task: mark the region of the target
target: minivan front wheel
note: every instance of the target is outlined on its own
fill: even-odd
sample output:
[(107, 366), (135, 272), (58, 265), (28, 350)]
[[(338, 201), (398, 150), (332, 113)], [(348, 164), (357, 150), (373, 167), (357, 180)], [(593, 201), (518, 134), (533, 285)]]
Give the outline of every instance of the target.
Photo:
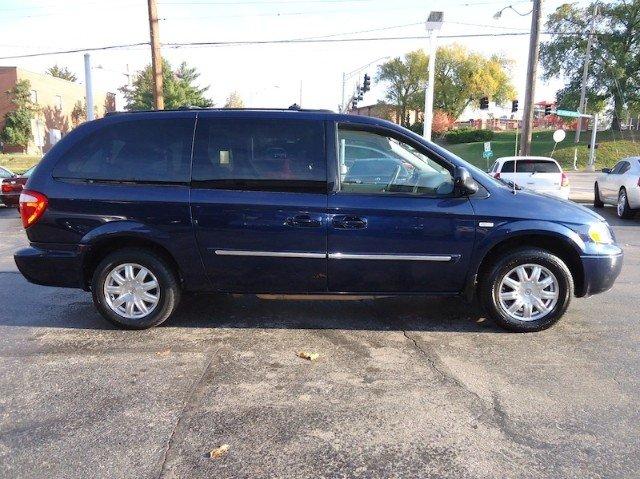
[(558, 257), (546, 251), (537, 248), (516, 251), (507, 255), (496, 262), (481, 283), (480, 298), (486, 312), (501, 326), (512, 331), (521, 332), (539, 331), (548, 328), (560, 319), (568, 307), (574, 288), (572, 276), (566, 264)]
[(161, 324), (175, 311), (180, 298), (180, 289), (174, 273), (164, 260), (152, 253), (142, 249), (128, 248), (113, 252), (103, 259), (95, 270), (92, 281), (92, 290), (94, 303), (101, 314), (108, 320), (122, 327), (133, 329), (144, 329)]

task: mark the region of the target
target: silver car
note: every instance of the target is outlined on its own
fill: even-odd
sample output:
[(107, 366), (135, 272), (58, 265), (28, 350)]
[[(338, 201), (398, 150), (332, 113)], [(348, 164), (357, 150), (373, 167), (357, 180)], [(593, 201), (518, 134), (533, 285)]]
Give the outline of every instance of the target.
[(617, 213), (620, 218), (632, 218), (640, 207), (640, 157), (629, 157), (621, 160), (617, 163), (613, 169), (604, 168), (601, 173), (596, 179), (594, 187), (594, 207), (600, 208), (607, 204), (613, 205), (617, 206)]

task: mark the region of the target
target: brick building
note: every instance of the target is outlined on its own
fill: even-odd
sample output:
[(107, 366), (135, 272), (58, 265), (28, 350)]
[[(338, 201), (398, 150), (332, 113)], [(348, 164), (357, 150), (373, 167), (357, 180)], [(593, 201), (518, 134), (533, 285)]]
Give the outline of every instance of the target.
[[(379, 118), (391, 121), (399, 124), (401, 123), (396, 106), (386, 103), (381, 102), (376, 104), (367, 106), (358, 107), (354, 109), (349, 109), (348, 114), (366, 116)], [(418, 121), (422, 121), (422, 115), (414, 110), (409, 110), (407, 113), (408, 124), (412, 124)]]
[[(6, 93), (14, 88), (18, 81), (29, 80), (32, 100), (39, 108), (32, 122), (32, 139), (27, 148), (27, 153), (36, 154), (48, 151), (58, 139), (85, 120), (85, 85), (54, 77), (50, 75), (34, 73), (15, 67), (0, 67), (0, 130), (4, 127), (5, 115), (14, 108), (10, 95)], [(111, 93), (94, 91), (95, 117), (102, 117), (106, 112), (115, 110), (115, 95)], [(10, 145), (3, 145), (3, 152), (21, 152), (23, 148)]]

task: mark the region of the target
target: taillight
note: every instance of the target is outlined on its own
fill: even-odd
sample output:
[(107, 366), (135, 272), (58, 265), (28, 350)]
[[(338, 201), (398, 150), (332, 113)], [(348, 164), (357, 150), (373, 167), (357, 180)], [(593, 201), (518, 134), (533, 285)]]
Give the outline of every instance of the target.
[(561, 187), (568, 187), (569, 185), (569, 180), (567, 175), (563, 171), (561, 181)]
[(45, 211), (47, 207), (48, 201), (46, 196), (38, 192), (30, 190), (23, 190), (19, 198), (19, 208), (24, 228), (26, 228), (38, 221)]
[(2, 193), (9, 193), (13, 191), (13, 186), (7, 183), (3, 183), (1, 186), (1, 189)]
[(499, 179), (500, 179), (500, 173), (498, 172), (494, 174), (494, 178)]

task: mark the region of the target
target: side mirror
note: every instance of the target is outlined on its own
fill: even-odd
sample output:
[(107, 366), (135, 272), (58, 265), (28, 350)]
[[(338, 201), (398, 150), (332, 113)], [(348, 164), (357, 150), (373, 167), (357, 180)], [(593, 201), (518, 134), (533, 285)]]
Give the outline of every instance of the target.
[(466, 196), (471, 195), (477, 192), (479, 187), (477, 183), (466, 168), (458, 166), (454, 171), (454, 189), (455, 193), (459, 196)]
[(612, 168), (603, 168), (601, 171), (606, 174), (610, 174), (612, 170), (610, 169)]

